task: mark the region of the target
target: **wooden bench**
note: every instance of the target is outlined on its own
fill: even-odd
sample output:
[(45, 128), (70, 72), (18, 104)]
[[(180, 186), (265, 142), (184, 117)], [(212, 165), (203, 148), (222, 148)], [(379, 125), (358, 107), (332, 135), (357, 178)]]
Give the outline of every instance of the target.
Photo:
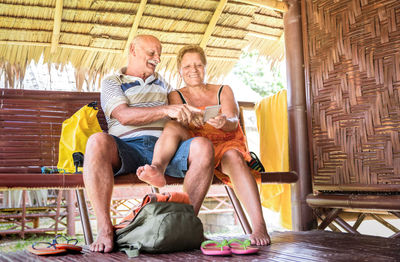
[[(11, 189), (35, 189), (44, 188), (77, 189), (77, 196), (80, 214), (86, 243), (91, 243), (93, 239), (91, 233), (87, 208), (83, 190), (84, 186), (82, 174), (41, 174), (41, 166), (56, 167), (58, 160), (58, 147), (61, 130), (62, 122), (83, 106), (94, 101), (99, 101), (100, 93), (47, 91), (29, 90), (0, 89), (1, 98), (0, 103), (0, 189), (4, 190)], [(298, 178), (295, 172), (269, 172), (262, 174), (262, 183), (295, 183)], [(234, 207), (235, 211), (246, 234), (252, 232), (238, 200), (230, 187), (225, 187)], [(128, 174), (117, 178), (115, 182), (116, 186), (127, 185), (144, 185), (135, 174)], [(107, 127), (103, 112), (99, 110), (98, 117), (101, 126), (105, 132)], [(167, 185), (182, 184), (183, 180), (167, 176)], [(251, 103), (243, 103), (242, 106), (253, 107)], [(222, 184), (218, 179), (214, 179), (213, 184)]]
[[(332, 223), (335, 222), (346, 232), (354, 234), (360, 234), (358, 229), (367, 216), (375, 220), (393, 232), (390, 238), (400, 238), (400, 231), (393, 225), (389, 221), (382, 218), (381, 214), (390, 214), (394, 218), (400, 219), (400, 196), (397, 191), (393, 193), (385, 192), (375, 193), (365, 192), (317, 192), (314, 194), (309, 194), (306, 199), (307, 204), (312, 208), (317, 218), (321, 221), (317, 229), (324, 230), (328, 227), (333, 231), (342, 232), (342, 231)], [(343, 218), (339, 215), (349, 214), (345, 211), (351, 211), (353, 219), (356, 221), (351, 225)]]

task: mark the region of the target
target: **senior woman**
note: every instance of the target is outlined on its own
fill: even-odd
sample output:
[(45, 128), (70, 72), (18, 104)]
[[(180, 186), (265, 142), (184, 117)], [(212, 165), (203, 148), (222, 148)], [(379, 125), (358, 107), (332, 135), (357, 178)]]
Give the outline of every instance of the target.
[(270, 245), (270, 239), (263, 216), (257, 184), (252, 172), (246, 164), (251, 158), (246, 146), (245, 139), (239, 123), (239, 113), (238, 106), (231, 88), (227, 85), (213, 85), (205, 82), (205, 68), (207, 63), (205, 54), (202, 48), (196, 45), (190, 45), (182, 48), (179, 52), (177, 58), (177, 64), (179, 72), (186, 86), (169, 94), (169, 104), (187, 104), (189, 111), (196, 113), (196, 108), (204, 110), (206, 106), (221, 105), (221, 111), (217, 116), (204, 123), (197, 117), (188, 120), (189, 128), (189, 134), (176, 122), (170, 121), (166, 126), (156, 145), (152, 165), (147, 165), (139, 168), (137, 172), (138, 177), (151, 184), (157, 184), (162, 187), (165, 183), (164, 172), (166, 166), (173, 155), (179, 142), (190, 137), (200, 136), (208, 138), (213, 143), (215, 152), (215, 168), (229, 177), (225, 177), (217, 171), (216, 175), (224, 182), (232, 186), (239, 199), (243, 204), (250, 217), (253, 229), (250, 238), (252, 244), (261, 245)]

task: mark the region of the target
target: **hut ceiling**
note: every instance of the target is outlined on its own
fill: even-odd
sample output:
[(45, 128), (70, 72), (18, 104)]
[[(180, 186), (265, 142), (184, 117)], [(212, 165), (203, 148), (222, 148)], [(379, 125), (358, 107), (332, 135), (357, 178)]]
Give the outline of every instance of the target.
[(218, 1), (178, 0), (45, 0), (0, 0), (0, 70), (4, 70), (9, 80), (23, 76), (26, 66), (32, 59), (37, 62), (43, 54), (44, 62), (51, 62), (63, 65), (71, 62), (75, 68), (88, 72), (91, 77), (102, 76), (112, 70), (125, 66), (129, 44), (136, 34), (153, 34), (162, 41), (162, 61), (157, 70), (165, 69), (174, 75), (176, 64), (176, 54), (181, 47), (187, 44), (199, 44), (204, 48), (208, 57), (208, 74), (211, 79), (219, 78), (227, 74), (235, 64), (244, 48), (257, 49), (262, 55), (274, 61), (283, 59), (283, 14), (287, 9), (286, 4), (279, 0), (222, 0)]

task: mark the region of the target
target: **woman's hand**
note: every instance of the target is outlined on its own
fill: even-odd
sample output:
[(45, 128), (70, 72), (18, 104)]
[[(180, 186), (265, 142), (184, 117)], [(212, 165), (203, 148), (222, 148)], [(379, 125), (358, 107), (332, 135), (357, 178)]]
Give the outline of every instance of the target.
[(208, 120), (207, 123), (214, 127), (218, 129), (222, 129), (225, 125), (227, 121), (227, 118), (225, 114), (220, 114), (215, 117)]

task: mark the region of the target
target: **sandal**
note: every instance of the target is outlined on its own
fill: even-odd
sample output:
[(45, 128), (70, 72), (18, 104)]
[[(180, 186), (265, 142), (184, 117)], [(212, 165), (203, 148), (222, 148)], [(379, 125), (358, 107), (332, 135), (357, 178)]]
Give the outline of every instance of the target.
[(232, 253), (230, 248), (228, 245), (228, 241), (226, 240), (224, 240), (220, 242), (211, 240), (207, 240), (207, 241), (202, 242), (201, 247), (202, 248), (200, 248), (203, 254), (208, 255), (217, 255), (222, 256), (231, 255)]
[(67, 251), (66, 249), (62, 248), (57, 248), (56, 245), (48, 242), (35, 242), (32, 246), (27, 248), (28, 251), (36, 255), (52, 255), (66, 253)]
[(265, 172), (265, 169), (261, 162), (257, 156), (254, 152), (250, 152), (250, 155), (252, 159), (248, 162), (247, 163), (247, 164), (250, 168), (259, 172)]
[[(52, 244), (58, 249), (65, 249), (69, 251), (78, 252), (82, 251), (82, 247), (81, 246), (77, 246), (78, 240), (76, 239), (69, 239), (66, 237), (62, 235), (58, 235), (53, 239), (53, 243)], [(61, 242), (63, 243), (59, 243), (60, 239), (64, 240)]]
[(259, 250), (259, 248), (250, 246), (251, 244), (250, 240), (246, 239), (247, 240), (242, 241), (238, 239), (231, 239), (228, 243), (229, 247), (231, 248), (231, 252), (234, 254), (240, 255), (253, 254), (257, 253)]

